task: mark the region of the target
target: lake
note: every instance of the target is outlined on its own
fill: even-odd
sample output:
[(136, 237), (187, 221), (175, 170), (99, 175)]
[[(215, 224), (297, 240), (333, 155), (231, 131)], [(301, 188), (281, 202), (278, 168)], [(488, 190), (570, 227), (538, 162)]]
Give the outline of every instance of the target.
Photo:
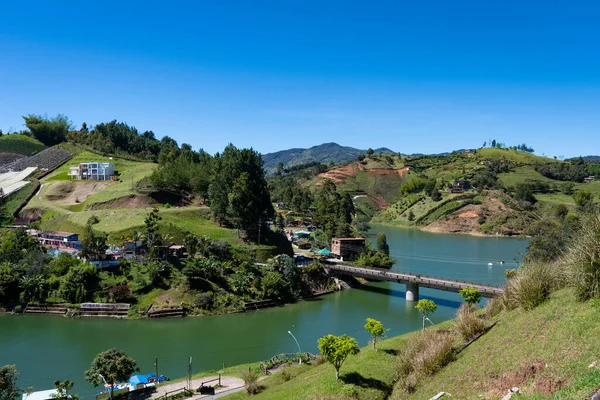
[[(0, 315), (0, 365), (16, 364), (21, 373), (20, 386), (41, 390), (51, 388), (55, 379), (75, 381), (74, 392), (88, 399), (97, 391), (83, 379), (83, 374), (97, 353), (116, 346), (137, 360), (143, 374), (153, 372), (155, 358), (159, 359), (159, 373), (174, 378), (185, 377), (188, 358), (193, 357), (193, 372), (254, 361), (265, 360), (278, 353), (298, 351), (288, 329), (295, 335), (303, 351), (317, 352), (317, 339), (329, 333), (353, 335), (363, 347), (370, 339), (363, 327), (367, 317), (378, 319), (389, 329), (388, 337), (420, 329), (421, 319), (413, 304), (404, 300), (405, 285), (393, 283), (372, 283), (365, 288), (339, 292), (290, 305), (247, 313), (199, 318), (169, 319), (157, 320), (69, 319), (53, 316), (17, 315)], [(417, 230), (378, 225), (373, 225), (369, 239), (375, 244), (377, 232), (386, 232), (391, 255), (397, 262), (393, 269), (442, 277), (496, 284), (504, 282), (504, 269), (515, 268), (525, 251), (527, 239), (479, 237), (428, 233)], [(430, 318), (436, 323), (452, 318), (461, 302), (459, 294), (422, 288), (419, 296), (435, 300), (439, 308)]]

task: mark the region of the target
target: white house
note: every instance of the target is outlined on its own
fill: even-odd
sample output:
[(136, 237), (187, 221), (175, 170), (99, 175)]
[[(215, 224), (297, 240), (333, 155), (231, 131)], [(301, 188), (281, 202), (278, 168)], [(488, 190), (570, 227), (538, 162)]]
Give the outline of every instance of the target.
[(114, 175), (114, 164), (106, 162), (85, 162), (87, 163), (82, 163), (78, 166), (71, 166), (70, 171), (68, 175), (73, 179), (80, 180), (111, 180)]

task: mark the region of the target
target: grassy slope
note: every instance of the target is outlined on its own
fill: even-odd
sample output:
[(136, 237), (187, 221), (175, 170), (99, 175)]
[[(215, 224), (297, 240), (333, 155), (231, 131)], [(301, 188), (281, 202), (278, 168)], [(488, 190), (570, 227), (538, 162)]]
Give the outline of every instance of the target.
[(86, 200), (85, 205), (107, 202), (116, 199), (137, 193), (132, 188), (132, 182), (134, 187), (142, 179), (151, 175), (157, 164), (146, 162), (138, 162), (130, 161), (118, 158), (111, 160), (107, 157), (101, 156), (87, 151), (83, 151), (75, 156), (67, 163), (59, 168), (42, 181), (50, 183), (57, 180), (69, 180), (68, 174), (70, 166), (77, 165), (82, 162), (96, 161), (103, 162), (111, 162), (115, 164), (115, 170), (120, 174), (119, 181), (110, 183), (110, 187), (102, 191), (91, 196)]
[[(280, 372), (261, 381), (261, 385), (265, 388), (264, 392), (252, 397), (256, 399), (295, 400), (330, 398), (335, 398), (342, 393), (346, 384), (352, 384), (356, 386), (360, 399), (374, 400), (387, 398), (393, 388), (395, 357), (395, 350), (400, 348), (409, 335), (403, 335), (383, 341), (378, 344), (379, 351), (375, 352), (369, 347), (362, 348), (360, 353), (355, 356), (349, 356), (340, 371), (340, 380), (336, 381), (334, 368), (328, 363), (312, 367), (300, 366), (290, 367), (289, 371), (294, 378), (287, 382), (283, 382)], [(243, 399), (248, 397), (243, 391), (226, 397), (228, 399)]]
[(4, 152), (21, 154), (29, 156), (37, 153), (45, 148), (43, 144), (37, 140), (28, 136), (23, 135), (19, 134), (13, 134), (0, 137), (0, 152)]
[[(505, 387), (518, 386), (526, 395), (512, 398), (542, 399), (539, 391), (551, 383), (563, 382), (561, 388), (550, 398), (557, 399), (583, 399), (600, 386), (600, 368), (589, 369), (588, 365), (600, 358), (600, 341), (598, 337), (600, 326), (600, 311), (591, 302), (577, 303), (570, 289), (553, 293), (548, 301), (532, 311), (526, 312), (519, 309), (502, 315), (496, 326), (457, 356), (456, 360), (419, 384), (417, 391), (407, 398), (414, 399), (427, 399), (442, 391), (450, 393), (452, 397), (462, 399), (499, 398), (506, 393)], [(284, 383), (279, 373), (260, 381), (265, 388), (255, 399), (281, 399), (338, 398), (343, 392), (344, 383), (351, 383), (358, 387), (358, 399), (384, 399), (392, 391), (395, 374), (396, 354), (413, 333), (384, 340), (378, 344), (379, 351), (375, 352), (365, 347), (357, 356), (350, 356), (342, 367), (340, 381), (336, 382), (333, 367), (328, 364), (311, 367), (289, 367), (293, 379)], [(538, 362), (545, 367), (523, 380), (522, 372)], [(407, 397), (395, 389), (389, 398), (402, 399)], [(228, 399), (240, 399), (248, 397), (243, 392), (226, 397)], [(443, 329), (451, 328), (452, 323), (448, 322), (437, 326)]]
[[(519, 387), (532, 398), (538, 398), (535, 387), (545, 382), (563, 380), (566, 387), (554, 395), (554, 399), (582, 399), (600, 386), (600, 373), (599, 369), (589, 370), (588, 365), (599, 359), (600, 345), (598, 338), (600, 323), (600, 312), (590, 302), (577, 304), (571, 291), (563, 290), (552, 295), (550, 300), (530, 312), (516, 310), (505, 315), (496, 327), (461, 354), (457, 360), (429, 379), (409, 398), (418, 399), (428, 398), (441, 391), (446, 391), (458, 398), (477, 398), (488, 393), (491, 388), (501, 388), (502, 384)], [(530, 379), (524, 382), (511, 381), (510, 373), (517, 373), (534, 364), (540, 362), (547, 366)], [(596, 378), (589, 380), (591, 374)]]
[(33, 184), (32, 181), (25, 186), (16, 192), (12, 193), (4, 200), (4, 204), (8, 213), (12, 214), (20, 203), (22, 201), (26, 198), (30, 191)]

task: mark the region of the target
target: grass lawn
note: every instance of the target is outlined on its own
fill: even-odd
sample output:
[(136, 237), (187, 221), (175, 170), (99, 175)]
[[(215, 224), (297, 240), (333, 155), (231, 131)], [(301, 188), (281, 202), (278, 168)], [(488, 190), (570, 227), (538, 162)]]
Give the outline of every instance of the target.
[(478, 150), (477, 151), (477, 156), (482, 159), (489, 160), (508, 160), (517, 164), (533, 164), (543, 162), (559, 162), (552, 158), (534, 155), (524, 152), (511, 150), (491, 148), (483, 148)]
[[(337, 398), (352, 386), (356, 389), (358, 399), (367, 399), (371, 400), (384, 399), (392, 392), (395, 373), (395, 352), (410, 335), (402, 335), (378, 343), (378, 351), (373, 351), (371, 347), (363, 347), (360, 353), (354, 356), (349, 356), (340, 370), (340, 379), (335, 381), (335, 371), (332, 365), (327, 363), (316, 366), (300, 365), (287, 368), (292, 378), (285, 383), (281, 373), (276, 373), (259, 382), (266, 389), (252, 398), (261, 399), (286, 400), (291, 399), (316, 399)], [(244, 399), (249, 397), (244, 391), (225, 397), (227, 399)]]
[(17, 134), (11, 134), (0, 137), (0, 152), (14, 153), (21, 154), (29, 156), (37, 153), (46, 148), (43, 144), (37, 140), (31, 137), (25, 135)]
[(533, 181), (549, 183), (560, 183), (559, 181), (555, 181), (540, 174), (531, 166), (524, 166), (522, 167), (517, 167), (514, 172), (504, 173), (498, 174), (499, 179), (505, 187), (513, 187), (520, 183), (532, 182)]
[(572, 196), (556, 192), (558, 193), (535, 194), (536, 199), (541, 202), (545, 202), (553, 204), (575, 205), (575, 202)]

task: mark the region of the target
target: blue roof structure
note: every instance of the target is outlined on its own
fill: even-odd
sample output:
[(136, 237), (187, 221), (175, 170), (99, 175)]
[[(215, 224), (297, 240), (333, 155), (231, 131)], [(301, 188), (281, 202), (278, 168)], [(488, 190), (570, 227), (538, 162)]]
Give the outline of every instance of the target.
[(129, 383), (134, 386), (142, 383), (145, 384), (149, 383), (148, 380), (153, 377), (157, 377), (156, 376), (155, 372), (150, 374), (140, 374), (134, 375), (129, 378)]

